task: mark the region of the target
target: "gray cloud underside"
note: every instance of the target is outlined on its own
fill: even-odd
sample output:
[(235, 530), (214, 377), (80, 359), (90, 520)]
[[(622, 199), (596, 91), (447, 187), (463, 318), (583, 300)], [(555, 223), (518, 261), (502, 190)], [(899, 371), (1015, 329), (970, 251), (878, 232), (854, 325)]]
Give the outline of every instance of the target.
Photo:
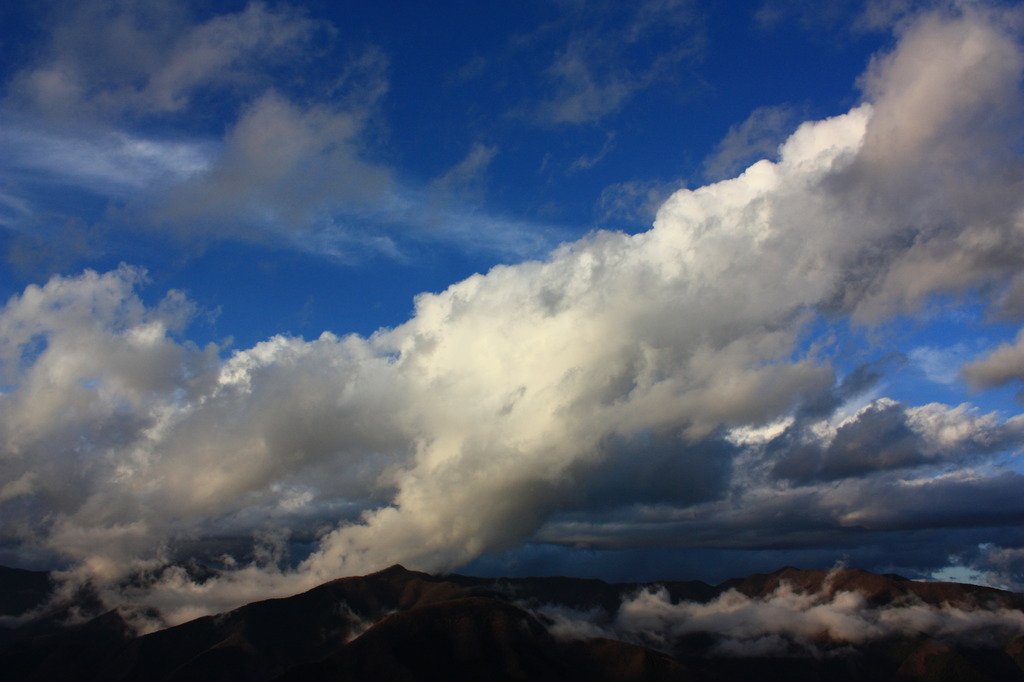
[[(293, 568), (275, 564), (275, 552), (201, 586), (173, 576), (130, 598), (159, 606), (172, 621), (398, 562), (421, 569), (449, 569), (533, 537), (545, 542), (623, 546), (663, 543), (669, 530), (676, 546), (798, 546), (903, 529), (1001, 525), (1020, 518), (1024, 476), (1001, 467), (1000, 453), (1021, 445), (1022, 419), (982, 414), (966, 406), (913, 406), (882, 400), (848, 414), (832, 366), (800, 341), (810, 322), (823, 317), (871, 323), (914, 312), (935, 292), (994, 291), (993, 307), (1024, 259), (1019, 143), (1022, 51), (1000, 17), (969, 9), (959, 16), (927, 15), (903, 31), (898, 48), (874, 61), (863, 80), (867, 101), (844, 115), (801, 125), (781, 148), (778, 162), (757, 162), (738, 177), (669, 197), (649, 231), (635, 235), (601, 231), (557, 249), (543, 260), (499, 267), (418, 299), (408, 322), (369, 337), (274, 338), (230, 355), (181, 340), (193, 307), (179, 291), (148, 307), (136, 293), (145, 275), (135, 268), (57, 278), (13, 297), (0, 312), (0, 507), (0, 531), (6, 546), (47, 551), (75, 562), (70, 574), (108, 583), (111, 602), (126, 598), (113, 588), (124, 571), (164, 561), (209, 537), (283, 538), (268, 531), (293, 528), (314, 550)], [(250, 113), (313, 126), (342, 124), (331, 113), (298, 113), (270, 95), (253, 103)], [(608, 509), (628, 511), (606, 522)]]

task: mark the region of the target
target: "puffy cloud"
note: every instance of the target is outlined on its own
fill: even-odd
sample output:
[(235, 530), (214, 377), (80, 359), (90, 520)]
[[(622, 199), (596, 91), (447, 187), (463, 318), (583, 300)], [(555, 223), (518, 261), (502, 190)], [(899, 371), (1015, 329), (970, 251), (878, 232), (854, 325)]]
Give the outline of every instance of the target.
[[(666, 467), (656, 447), (638, 463), (634, 457), (630, 475), (617, 470), (613, 456), (603, 470), (620, 480), (619, 496), (602, 489), (594, 502), (569, 502), (535, 534), (537, 541), (617, 552), (639, 547), (688, 547), (726, 550), (787, 548), (790, 552), (807, 554), (821, 547), (838, 547), (875, 567), (905, 566), (912, 571), (943, 567), (957, 546), (996, 541), (1019, 542), (1015, 535), (1002, 530), (1023, 512), (1019, 500), (1024, 479), (1003, 465), (1003, 453), (1019, 449), (1024, 440), (1024, 423), (1019, 416), (1006, 420), (996, 413), (983, 414), (965, 405), (954, 407), (934, 404), (913, 408), (882, 398), (843, 419), (840, 415), (786, 417), (759, 429), (743, 427), (730, 431), (716, 447), (710, 438), (698, 447), (679, 448)], [(889, 558), (879, 557), (871, 547), (892, 545)], [(755, 566), (769, 570), (783, 558), (775, 557)], [(953, 541), (948, 528), (969, 529)], [(660, 486), (642, 477), (655, 470)], [(945, 536), (931, 535), (931, 529), (948, 529)], [(706, 574), (720, 580), (732, 575), (714, 572)]]
[[(996, 22), (1004, 20), (968, 8), (962, 18), (951, 19), (940, 13), (924, 15), (903, 32), (898, 50), (874, 61), (862, 82), (875, 110), (856, 161), (837, 177), (837, 191), (864, 210), (865, 232), (873, 232), (876, 215), (885, 215), (884, 230), (874, 234), (881, 241), (858, 253), (848, 265), (842, 300), (861, 319), (874, 319), (891, 313), (911, 310), (934, 291), (952, 291), (1010, 278), (1020, 257), (1021, 225), (1019, 203), (1021, 159), (1012, 151), (1021, 137), (1021, 88), (1022, 56), (1015, 38)], [(868, 263), (900, 254), (886, 267)]]
[(886, 398), (874, 402), (835, 427), (825, 424), (815, 424), (799, 435), (786, 431), (767, 447), (783, 452), (774, 462), (773, 471), (776, 476), (800, 481), (831, 480), (867, 474), (871, 472), (953, 462), (965, 463), (977, 455), (1008, 449), (1024, 442), (1024, 418), (1017, 416), (1003, 423), (996, 414), (980, 415), (966, 404), (953, 408), (935, 403), (911, 409)]
[[(1022, 477), (984, 459), (1021, 442), (1021, 421), (938, 404), (915, 408), (880, 400), (844, 421), (833, 414), (842, 402), (873, 382), (867, 369), (837, 388), (832, 367), (801, 337), (814, 321), (850, 315), (862, 321), (913, 310), (931, 294), (995, 283), (1020, 266), (1021, 195), (1015, 162), (1021, 56), (1014, 39), (986, 15), (969, 12), (959, 17), (927, 17), (906, 32), (894, 53), (876, 61), (864, 82), (872, 101), (831, 119), (805, 123), (780, 147), (778, 162), (760, 161), (735, 178), (674, 194), (660, 207), (652, 230), (637, 235), (601, 231), (557, 249), (544, 260), (499, 267), (418, 298), (411, 320), (368, 337), (273, 338), (221, 360), (217, 348), (199, 349), (176, 336), (191, 307), (179, 294), (147, 307), (134, 290), (142, 275), (133, 269), (54, 280), (12, 298), (0, 313), (6, 376), (1, 411), (3, 533), (8, 542), (43, 547), (80, 561), (80, 572), (109, 578), (132, 564), (173, 557), (207, 540), (232, 549), (256, 533), (285, 526), (313, 550), (290, 570), (256, 563), (200, 585), (167, 577), (139, 595), (184, 617), (240, 599), (291, 591), (342, 574), (364, 573), (398, 561), (423, 569), (446, 570), (526, 540), (611, 547), (666, 544), (714, 547), (812, 546), (898, 530), (999, 526), (1021, 517)], [(274, 94), (255, 101), (231, 135), (223, 163), (211, 170), (210, 202), (248, 202), (279, 213), (345, 189), (305, 178), (293, 205), (290, 176), (253, 159), (314, 159), (319, 170), (361, 166), (348, 135), (359, 122), (333, 108), (301, 110)], [(978, 457), (977, 470), (942, 468)]]

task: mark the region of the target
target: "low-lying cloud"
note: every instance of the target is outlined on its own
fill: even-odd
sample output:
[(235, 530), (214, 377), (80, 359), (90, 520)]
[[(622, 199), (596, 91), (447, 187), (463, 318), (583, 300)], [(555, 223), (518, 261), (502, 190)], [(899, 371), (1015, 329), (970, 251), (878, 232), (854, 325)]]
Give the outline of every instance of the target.
[(827, 580), (819, 591), (803, 591), (784, 580), (776, 590), (764, 596), (748, 596), (732, 589), (707, 602), (673, 601), (664, 587), (649, 588), (625, 599), (611, 614), (599, 608), (586, 612), (548, 605), (537, 610), (554, 635), (566, 638), (611, 637), (678, 654), (690, 635), (704, 634), (714, 636), (711, 653), (737, 657), (829, 655), (844, 644), (857, 645), (893, 638), (925, 635), (942, 641), (1001, 646), (1024, 634), (1024, 612), (1010, 607), (979, 609), (945, 603), (937, 606), (915, 599), (882, 605), (873, 604), (860, 592), (830, 589)]

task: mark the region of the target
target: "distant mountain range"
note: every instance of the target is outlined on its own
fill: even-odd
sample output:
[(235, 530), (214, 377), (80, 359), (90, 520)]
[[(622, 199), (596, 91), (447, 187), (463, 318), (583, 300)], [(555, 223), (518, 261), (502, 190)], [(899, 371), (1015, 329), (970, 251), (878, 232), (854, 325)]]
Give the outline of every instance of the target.
[[(141, 636), (134, 635), (123, 612), (114, 609), (75, 626), (59, 623), (68, 614), (57, 605), (45, 609), (51, 584), (45, 573), (0, 568), (0, 613), (18, 626), (0, 629), (0, 676), (7, 680), (163, 681), (478, 680), (654, 681), (659, 680), (728, 681), (765, 680), (1024, 681), (1024, 595), (964, 584), (916, 582), (898, 576), (843, 569), (824, 571), (787, 568), (713, 586), (700, 582), (620, 583), (568, 578), (478, 578), (455, 575), (431, 575), (395, 566), (371, 575), (338, 579), (296, 596), (264, 601)], [(8, 618), (34, 608), (39, 615), (25, 623)]]

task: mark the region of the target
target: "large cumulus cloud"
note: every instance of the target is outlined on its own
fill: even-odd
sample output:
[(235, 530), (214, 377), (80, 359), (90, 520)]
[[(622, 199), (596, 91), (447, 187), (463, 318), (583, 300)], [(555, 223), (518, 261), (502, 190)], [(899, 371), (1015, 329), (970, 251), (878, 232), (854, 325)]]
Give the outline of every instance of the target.
[(173, 573), (139, 598), (164, 607), (173, 619), (397, 562), (424, 569), (448, 569), (531, 538), (551, 543), (619, 548), (646, 544), (709, 547), (842, 546), (846, 538), (955, 525), (988, 528), (1021, 518), (1022, 476), (1000, 469), (996, 455), (1021, 443), (1021, 419), (982, 414), (966, 406), (910, 406), (883, 399), (849, 415), (836, 413), (858, 382), (841, 384), (823, 352), (827, 331), (809, 343), (804, 336), (845, 321), (872, 322), (915, 311), (935, 293), (1000, 292), (1024, 255), (1019, 156), (1022, 50), (1001, 16), (970, 10), (925, 16), (905, 29), (895, 50), (873, 62), (863, 81), (867, 100), (844, 115), (804, 124), (781, 146), (778, 161), (759, 161), (736, 178), (672, 195), (662, 206), (651, 231), (635, 235), (601, 232), (557, 249), (544, 260), (501, 267), (418, 298), (410, 321), (370, 336), (276, 337), (222, 359), (218, 347), (198, 348), (180, 336), (192, 308), (178, 292), (149, 307), (138, 297), (143, 273), (131, 268), (52, 280), (11, 299), (0, 313), (5, 377), (0, 403), (2, 534), (8, 547), (42, 548), (75, 561), (79, 573), (113, 581), (129, 567), (171, 559), (204, 544), (244, 562), (238, 542), (273, 539), (283, 528), (313, 550), (290, 563), (273, 553), (250, 553), (251, 564), (199, 586)]

